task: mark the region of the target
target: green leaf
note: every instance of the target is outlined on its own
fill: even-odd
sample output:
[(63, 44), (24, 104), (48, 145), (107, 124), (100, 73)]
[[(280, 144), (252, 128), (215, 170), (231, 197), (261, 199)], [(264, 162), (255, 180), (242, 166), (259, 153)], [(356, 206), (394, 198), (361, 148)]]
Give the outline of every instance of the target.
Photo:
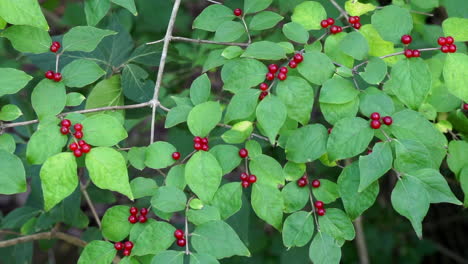
[(233, 215), (241, 209), (242, 205), (242, 188), (240, 182), (233, 182), (222, 185), (216, 192), (212, 201), (212, 204), (217, 207), (220, 213), (222, 219), (224, 220), (228, 218)]
[(468, 154), (466, 150), (468, 149), (468, 142), (463, 141), (459, 140), (454, 140), (449, 142), (448, 149), (449, 155), (447, 155), (447, 163), (451, 171), (455, 173), (457, 175), (459, 175), (462, 169), (468, 165)]
[[(325, 54), (332, 60), (344, 66), (348, 69), (352, 68), (354, 63), (354, 58), (344, 53), (340, 47), (340, 44), (345, 37), (349, 34), (344, 32), (339, 34), (330, 35), (325, 39), (324, 48)], [(340, 66), (337, 70), (337, 74), (343, 77), (348, 77), (349, 71), (345, 73), (339, 73), (343, 71)], [(322, 52), (322, 46), (317, 44), (316, 44), (316, 49), (312, 51)], [(306, 52), (310, 52), (307, 49)], [(313, 43), (318, 43), (317, 41)], [(352, 71), (350, 77), (352, 76)]]
[(26, 156), (29, 163), (34, 164), (41, 164), (47, 160), (47, 158), (56, 154), (60, 153), (67, 142), (68, 138), (60, 133), (60, 128), (54, 124), (48, 124), (46, 125), (41, 125), (37, 131), (32, 135), (28, 143), (26, 151)]
[(361, 3), (358, 1), (349, 0), (345, 2), (345, 10), (352, 16), (360, 16), (367, 13), (375, 10), (376, 8), (376, 6), (370, 3)]
[(189, 204), (191, 210), (192, 209), (199, 210), (203, 208), (205, 206), (202, 201), (196, 198), (195, 198), (191, 200)]
[(284, 177), (282, 168), (280, 164), (273, 158), (269, 156), (261, 154), (255, 157), (251, 157), (249, 164), (249, 168), (251, 173), (257, 176), (257, 182), (264, 185), (269, 185), (275, 187), (279, 185), (284, 185)]
[(364, 72), (359, 72), (360, 75), (367, 83), (372, 84), (378, 84), (383, 81), (387, 73), (387, 64), (381, 59), (377, 57), (372, 57), (367, 64)]
[(228, 21), (232, 21), (235, 17), (232, 10), (224, 5), (218, 5), (210, 5), (201, 12), (195, 19), (193, 23), (193, 28), (201, 29), (206, 31), (215, 32), (220, 25), (224, 22)]
[(146, 148), (146, 152), (145, 165), (150, 168), (157, 169), (165, 168), (173, 164), (176, 161), (172, 157), (172, 153), (176, 152), (176, 148), (171, 144), (167, 142), (162, 141), (158, 141), (153, 143)]
[(128, 236), (133, 225), (128, 221), (130, 206), (117, 205), (107, 209), (102, 219), (102, 235), (107, 239), (113, 241), (119, 242), (123, 240)]
[(82, 252), (78, 261), (78, 264), (108, 264), (112, 262), (117, 253), (114, 247), (110, 242), (102, 241), (95, 240), (86, 245), (86, 246)]
[(135, 199), (138, 199), (143, 197), (152, 196), (154, 195), (158, 187), (157, 183), (153, 179), (141, 177), (135, 177), (130, 183), (131, 188), (133, 195)]
[(370, 87), (365, 90), (359, 94), (360, 103), (359, 108), (360, 106), (360, 112), (365, 116), (370, 116), (374, 112), (378, 112), (382, 116), (389, 116), (393, 114), (395, 110), (394, 104), (393, 103), (392, 98), (385, 93), (378, 89), (374, 87)]
[(76, 160), (72, 153), (67, 152), (65, 153), (61, 153), (48, 158), (41, 168), (40, 172), (41, 184), (44, 196), (44, 207), (45, 211), (48, 211), (72, 193), (78, 185), (77, 165)]
[(309, 188), (303, 188), (298, 186), (296, 181), (286, 184), (285, 187), (280, 191), (283, 197), (284, 203), (284, 207), (283, 211), (286, 213), (292, 213), (297, 211), (303, 209), (309, 200)]
[(250, 136), (253, 131), (253, 123), (249, 121), (243, 121), (233, 125), (231, 129), (227, 131), (221, 136), (223, 140), (227, 143), (232, 144), (237, 144), (245, 142)]
[(216, 207), (208, 205), (207, 205), (200, 209), (190, 209), (187, 213), (187, 217), (189, 222), (197, 226), (205, 223), (211, 221), (221, 220), (220, 212), (219, 211)]
[(352, 164), (345, 167), (339, 176), (337, 183), (338, 183), (338, 188), (339, 194), (342, 200), (344, 208), (348, 216), (353, 220), (360, 216), (362, 213), (373, 205), (376, 199), (379, 192), (379, 185), (377, 181), (375, 181), (367, 187), (367, 188), (360, 192), (358, 190), (360, 183), (360, 170), (358, 162), (353, 162)]
[(229, 46), (225, 48), (222, 53), (221, 56), (227, 59), (231, 59), (239, 57), (244, 51), (241, 47), (237, 46)]
[(291, 23), (284, 24), (282, 30), (284, 34), (288, 39), (298, 43), (304, 44), (308, 42), (309, 37), (310, 37), (308, 32), (301, 24), (293, 22), (289, 22)]
[(184, 210), (187, 202), (186, 196), (184, 192), (177, 188), (172, 186), (163, 186), (158, 188), (155, 193), (151, 200), (151, 203), (153, 207), (163, 212), (169, 213), (176, 212)]
[(367, 56), (369, 49), (367, 41), (359, 31), (355, 31), (346, 35), (340, 44), (340, 49), (345, 53), (349, 55), (358, 60), (362, 60), (363, 59)]
[(126, 196), (133, 201), (133, 195), (129, 183), (126, 163), (124, 157), (117, 151), (111, 148), (103, 147), (98, 147), (92, 149), (85, 157), (86, 165), (92, 182), (98, 187), (102, 189), (107, 189), (112, 191), (116, 191)]
[(117, 144), (121, 141), (128, 137), (126, 130), (116, 118), (107, 114), (101, 114), (94, 115), (87, 118), (82, 122), (83, 128), (84, 140), (89, 144), (96, 146), (108, 147), (113, 146)]
[(165, 182), (167, 186), (173, 186), (179, 188), (180, 190), (184, 190), (186, 185), (185, 178), (185, 164), (180, 164), (171, 168), (168, 173)]
[(321, 231), (330, 235), (338, 240), (344, 239), (345, 240), (353, 240), (355, 236), (355, 232), (354, 227), (351, 221), (348, 217), (342, 210), (334, 208), (326, 209), (326, 214), (319, 217), (319, 225)]
[(341, 257), (341, 248), (333, 238), (327, 234), (320, 232), (318, 232), (314, 238), (310, 246), (309, 251), (309, 257), (314, 264), (339, 264)]
[(260, 42), (255, 42), (249, 45), (241, 57), (253, 58), (263, 60), (278, 60), (286, 58), (286, 53), (284, 49), (276, 43), (268, 41), (258, 41)]
[[(364, 35), (368, 42), (369, 48), (369, 56), (373, 56), (378, 57), (393, 53), (395, 52), (394, 44), (392, 42), (384, 40), (379, 33), (372, 24), (366, 24), (361, 27), (359, 31)], [(399, 58), (398, 56), (389, 57), (384, 59), (384, 61), (394, 64)]]
[(64, 108), (66, 103), (66, 94), (65, 87), (63, 82), (56, 82), (47, 79), (43, 79), (42, 81), (37, 84), (32, 93), (31, 98), (31, 102), (34, 109), (39, 118), (42, 119), (47, 116), (51, 116), (59, 114)]
[(44, 53), (48, 52), (52, 42), (51, 38), (48, 32), (33, 26), (29, 26), (15, 25), (8, 28), (1, 32), (0, 36), (9, 39), (16, 50), (23, 53), (32, 53), (37, 54)]
[(321, 28), (320, 24), (321, 20), (326, 19), (327, 14), (325, 10), (321, 4), (317, 2), (313, 1), (305, 1), (295, 7), (291, 19), (292, 21), (302, 25), (306, 30), (317, 30)]
[[(265, 74), (267, 73), (267, 68), (264, 64), (257, 60), (253, 59), (243, 58), (231, 60), (226, 63), (223, 67), (221, 73), (221, 77), (224, 84), (223, 89), (231, 92), (236, 93), (242, 90), (253, 87), (263, 82), (265, 78)], [(254, 98), (257, 100), (257, 97)]]
[(351, 101), (343, 104), (338, 104), (320, 103), (320, 108), (325, 119), (329, 123), (333, 125), (337, 122), (345, 118), (350, 118), (355, 117), (358, 111), (359, 107), (359, 98), (357, 97)]
[(329, 180), (324, 179), (320, 179), (320, 187), (311, 189), (315, 198), (327, 204), (332, 202), (339, 198), (339, 193), (337, 184)]
[(192, 235), (191, 240), (193, 248), (199, 253), (211, 255), (219, 259), (226, 258), (237, 255), (238, 256), (251, 256), (249, 251), (242, 242), (234, 230), (226, 223), (222, 221), (211, 221), (198, 226), (197, 226)]
[(263, 30), (268, 29), (273, 27), (284, 18), (282, 16), (274, 12), (268, 11), (262, 11), (255, 15), (250, 22), (249, 27), (250, 30)]
[(374, 13), (371, 18), (372, 24), (378, 32), (383, 39), (395, 43), (400, 43), (401, 37), (402, 35), (410, 33), (413, 27), (413, 23), (411, 15), (408, 9), (403, 8), (395, 5), (389, 5), (375, 12)]
[(5, 121), (12, 121), (23, 115), (22, 111), (18, 108), (18, 106), (11, 104), (6, 104), (8, 105), (4, 105), (0, 110), (0, 120)]
[(190, 188), (202, 201), (207, 202), (211, 201), (219, 186), (223, 175), (222, 170), (218, 162), (214, 156), (210, 152), (199, 151), (193, 155), (187, 163), (185, 169), (185, 178), (187, 183)]
[(4, 150), (12, 154), (14, 154), (16, 147), (16, 143), (14, 138), (12, 135), (5, 133), (0, 135), (0, 150)]
[[(122, 91), (120, 79), (120, 75), (115, 75), (108, 79), (103, 80), (98, 83), (89, 94), (87, 99), (85, 109), (89, 109), (94, 108), (112, 106), (119, 106), (124, 104), (124, 98), (122, 94)], [(112, 115), (116, 117), (120, 116), (123, 120), (123, 110), (118, 111), (107, 111), (87, 114), (88, 116), (97, 115), (103, 113), (107, 113)]]
[(133, 14), (135, 16), (139, 15), (138, 14), (138, 12), (137, 12), (134, 0), (110, 0), (114, 3), (123, 7)]
[(257, 13), (255, 12), (261, 11), (269, 7), (272, 2), (272, 0), (245, 0), (244, 3), (244, 10), (245, 14), (252, 13)]
[(414, 140), (410, 140), (404, 139), (402, 140), (395, 140), (395, 149), (396, 155), (394, 165), (395, 169), (400, 172), (408, 172), (425, 168), (438, 168), (438, 166), (434, 164), (430, 156), (429, 151), (421, 142)]
[(360, 175), (359, 192), (361, 192), (371, 185), (392, 168), (393, 158), (392, 154), (392, 150), (389, 142), (384, 142), (380, 143), (376, 143), (373, 148), (371, 153), (367, 155), (359, 157), (359, 165)]
[(258, 101), (258, 97), (261, 92), (257, 89), (258, 90), (250, 89), (244, 89), (237, 92), (232, 98), (227, 108), (226, 113), (224, 117), (224, 123), (228, 123), (234, 120), (238, 120), (245, 119), (253, 115), (257, 106)]
[(216, 126), (220, 122), (222, 115), (222, 111), (219, 102), (215, 102), (209, 101), (195, 106), (190, 112), (187, 119), (187, 123), (190, 131), (194, 136), (206, 137)]
[(286, 156), (288, 160), (298, 163), (302, 163), (311, 162), (317, 159), (321, 156), (326, 153), (327, 149), (327, 142), (328, 134), (327, 129), (320, 124), (310, 125), (304, 126), (298, 129), (291, 133), (288, 139), (285, 150)]
[(84, 9), (86, 17), (87, 24), (91, 26), (94, 26), (98, 24), (105, 15), (106, 15), (110, 8), (111, 4), (110, 5), (110, 0), (85, 0), (84, 3)]
[(444, 202), (458, 205), (462, 204), (456, 197), (451, 190), (445, 179), (438, 170), (432, 169), (422, 169), (414, 172), (406, 173), (405, 176), (415, 177), (421, 181), (427, 192), (429, 196), (430, 203), (440, 203)]
[(450, 17), (443, 21), (442, 26), (444, 33), (445, 36), (451, 36), (458, 42), (463, 42), (468, 41), (468, 19), (466, 18)]
[(374, 136), (374, 132), (370, 126), (368, 121), (358, 117), (346, 118), (341, 120), (336, 123), (328, 139), (327, 148), (330, 160), (337, 160), (352, 157), (364, 151), (367, 147)]
[(449, 92), (466, 102), (468, 101), (468, 89), (465, 88), (468, 86), (468, 80), (462, 76), (467, 76), (468, 72), (468, 55), (461, 53), (454, 53), (452, 54), (447, 54), (447, 56), (443, 70), (443, 75), (445, 82), (445, 84)]
[(303, 76), (310, 82), (314, 84), (321, 85), (333, 75), (335, 68), (330, 58), (326, 55), (320, 52), (316, 51), (311, 51), (313, 52), (308, 52), (303, 55), (304, 59), (297, 67), (299, 73)]
[(171, 108), (170, 110), (166, 117), (165, 126), (165, 128), (169, 128), (177, 125), (181, 123), (186, 122), (189, 114), (193, 108), (192, 106), (188, 105), (181, 105)]
[(467, 207), (468, 205), (468, 195), (466, 195), (468, 192), (468, 166), (466, 166), (461, 170), (459, 178), (461, 187), (464, 193), (465, 193), (464, 206)]
[(38, 1), (34, 0), (4, 0), (0, 2), (0, 17), (4, 20), (10, 24), (17, 25), (27, 25), (37, 27), (42, 29), (46, 31), (50, 29), (45, 18), (42, 12)]
[(284, 245), (288, 248), (295, 247), (301, 247), (307, 244), (311, 239), (313, 235), (315, 227), (313, 218), (311, 212), (300, 211), (295, 213), (294, 213), (287, 217), (284, 223), (282, 235)]
[(437, 0), (416, 0), (410, 3), (414, 5), (417, 7), (425, 9), (431, 9), (435, 8), (439, 6), (439, 1)]
[(10, 94), (14, 94), (23, 88), (33, 77), (21, 71), (15, 69), (9, 68), (0, 68), (0, 96)]
[(304, 125), (308, 123), (311, 114), (314, 101), (314, 91), (307, 81), (299, 77), (291, 76), (285, 80), (278, 83), (276, 90), (279, 99), (286, 105), (288, 117), (299, 122)]
[(157, 254), (165, 250), (171, 246), (175, 240), (174, 235), (175, 228), (168, 223), (164, 222), (159, 222), (149, 218), (147, 223), (141, 224), (139, 223), (135, 224), (130, 233), (130, 241), (134, 242), (134, 247), (132, 250), (132, 255), (141, 256), (152, 254)]
[(342, 104), (347, 103), (353, 100), (358, 96), (359, 92), (354, 86), (351, 81), (338, 76), (339, 77), (334, 77), (324, 82), (321, 90), (319, 99), (320, 103), (337, 104)]
[(284, 204), (283, 197), (281, 193), (276, 187), (269, 185), (263, 184), (258, 182), (252, 185), (252, 190), (251, 199), (252, 207), (257, 216), (271, 225), (278, 230), (281, 231), (283, 214), (283, 210)]
[(88, 60), (84, 59), (79, 59), (73, 61), (65, 66), (62, 71), (63, 79), (67, 87), (76, 87), (80, 88), (92, 83), (93, 83), (106, 73), (98, 64), (93, 61)]
[(237, 147), (230, 145), (219, 144), (212, 148), (209, 152), (215, 157), (219, 164), (222, 169), (222, 175), (227, 174), (231, 172), (236, 168), (238, 167), (242, 160), (238, 154), (239, 150)]
[(279, 98), (271, 94), (261, 101), (257, 107), (256, 112), (257, 120), (259, 124), (264, 130), (264, 134), (268, 137), (271, 144), (274, 144), (276, 140), (276, 136), (278, 135), (280, 129), (283, 125), (286, 120), (287, 114), (287, 108)]
[(80, 93), (75, 92), (71, 92), (66, 95), (66, 106), (78, 106), (87, 98)]
[(245, 143), (245, 148), (248, 150), (249, 154), (249, 158), (254, 158), (262, 154), (262, 146), (256, 141), (251, 139)]
[(216, 41), (229, 42), (238, 40), (241, 37), (246, 33), (245, 29), (242, 23), (233, 21), (227, 21), (220, 24), (215, 33), (214, 40)]
[(162, 50), (162, 45), (146, 45), (146, 42), (138, 47), (131, 53), (130, 58), (126, 61), (129, 63), (135, 63), (142, 64), (148, 66), (159, 66)]
[[(203, 254), (191, 253), (190, 256), (190, 264), (219, 264), (219, 263), (216, 258), (208, 254)], [(164, 263), (166, 263), (165, 261)]]
[(286, 180), (291, 181), (295, 181), (302, 177), (304, 174), (306, 170), (306, 164), (302, 163), (296, 163), (288, 161), (285, 165), (283, 171), (284, 175)]
[(391, 194), (391, 200), (393, 208), (401, 215), (406, 217), (411, 223), (415, 231), (419, 238), (423, 237), (422, 236), (422, 221), (428, 211), (430, 202), (429, 195), (425, 189), (424, 185), (417, 178), (411, 177), (403, 176), (397, 183)]
[(132, 147), (129, 151), (127, 157), (127, 158), (132, 166), (141, 171), (142, 170), (146, 167), (144, 163), (146, 158), (146, 147)]
[[(13, 194), (24, 192), (27, 190), (27, 185), (25, 176), (25, 172), (23, 164), (19, 158), (3, 149), (0, 148), (0, 167), (2, 168), (0, 171), (0, 194), (10, 195)], [(2, 224), (2, 227), (8, 228)]]
[(101, 41), (104, 37), (117, 34), (118, 33), (110, 30), (104, 30), (89, 26), (79, 26), (71, 28), (63, 37), (62, 51), (77, 51), (90, 52), (95, 50), (97, 46)]
[(209, 98), (211, 90), (211, 83), (206, 73), (205, 73), (194, 80), (190, 88), (190, 98), (193, 104), (196, 105), (206, 102)]
[(157, 264), (161, 263), (170, 264), (183, 264), (184, 262), (184, 256), (185, 252), (183, 251), (177, 251), (170, 250), (166, 251), (163, 251), (155, 255), (151, 262), (151, 264)]

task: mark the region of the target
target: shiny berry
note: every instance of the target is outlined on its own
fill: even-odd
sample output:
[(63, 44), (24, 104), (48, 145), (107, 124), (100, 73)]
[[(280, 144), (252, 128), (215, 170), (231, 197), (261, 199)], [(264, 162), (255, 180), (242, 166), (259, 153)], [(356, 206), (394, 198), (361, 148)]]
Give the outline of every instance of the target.
[(261, 83), (260, 86), (260, 90), (264, 91), (268, 90), (268, 85), (265, 83)]
[(78, 123), (74, 125), (75, 132), (76, 131), (81, 131), (83, 128), (84, 127), (80, 124)]
[(77, 149), (73, 151), (74, 156), (78, 158), (82, 156), (83, 152), (79, 149)]
[(126, 250), (123, 251), (123, 255), (126, 256), (130, 256), (131, 252), (131, 250), (124, 249)]
[(447, 37), (446, 38), (446, 44), (453, 44), (454, 42), (454, 38), (450, 36), (449, 36)]
[(370, 117), (372, 120), (379, 120), (380, 118), (380, 114), (377, 112), (375, 112), (371, 114)]
[(443, 53), (448, 53), (449, 51), (449, 46), (443, 46), (440, 48)]
[(175, 160), (179, 160), (181, 156), (182, 155), (178, 152), (174, 152), (173, 154), (172, 152), (172, 158)]
[(278, 66), (275, 64), (270, 64), (268, 67), (269, 72), (272, 73), (276, 73), (278, 70)]
[(126, 241), (124, 244), (124, 248), (128, 250), (132, 250), (132, 249), (134, 245), (131, 241)]
[(89, 153), (91, 149), (91, 146), (87, 144), (86, 144), (82, 146), (81, 145), (81, 149), (83, 153)]
[(243, 172), (242, 174), (241, 172), (240, 179), (243, 181), (247, 181), (249, 176), (247, 173)]
[(76, 150), (77, 148), (78, 150), (78, 146), (79, 147), (77, 143), (72, 143), (69, 145), (69, 149), (72, 151)]
[(56, 46), (59, 50), (61, 46), (60, 42), (54, 41), (53, 43), (52, 41), (52, 46)]
[(412, 56), (415, 57), (420, 57), (421, 54), (419, 50), (415, 49), (417, 50), (413, 50), (413, 52)]
[(177, 240), (177, 245), (181, 247), (184, 247), (186, 244), (186, 240), (184, 239), (181, 239)]
[(393, 121), (391, 117), (389, 116), (384, 116), (382, 120), (385, 125), (391, 125)]
[(87, 144), (85, 140), (79, 140), (78, 143), (80, 146), (86, 145)]
[(359, 18), (355, 16), (351, 16), (348, 18), (348, 22), (351, 24), (355, 24), (354, 23), (358, 22), (358, 19), (355, 18)]
[(265, 78), (270, 81), (274, 80), (274, 76), (275, 77), (273, 73), (269, 72), (267, 73)]
[(194, 149), (197, 150), (201, 150), (202, 148), (202, 144), (200, 143), (195, 143), (194, 145)]
[(68, 134), (69, 132), (69, 128), (64, 126), (62, 126), (60, 130), (60, 132), (64, 135)]
[(327, 20), (322, 20), (320, 24), (322, 28), (327, 28), (329, 26)]
[(264, 92), (261, 92), (259, 96), (259, 100), (263, 100), (268, 94), (268, 92), (266, 91), (262, 91)]
[(114, 244), (114, 248), (119, 251), (123, 249), (124, 247), (123, 243), (119, 242), (118, 242)]
[(54, 77), (53, 78), (55, 82), (60, 82), (62, 78), (62, 77), (61, 73), (54, 73)]
[(408, 49), (404, 51), (404, 54), (406, 58), (410, 58), (413, 57), (413, 51), (410, 49)]
[(289, 62), (288, 65), (290, 68), (296, 68), (297, 66), (297, 62), (296, 62), (293, 60)]
[(83, 136), (83, 132), (79, 131), (77, 131), (74, 133), (74, 137), (78, 139), (81, 139)]
[(129, 210), (130, 214), (133, 215), (137, 215), (138, 211), (139, 210), (135, 207), (131, 207)]
[(278, 77), (278, 79), (282, 81), (286, 79), (287, 77), (288, 76), (284, 73), (279, 73), (277, 77)]
[(302, 178), (297, 181), (297, 185), (300, 187), (305, 187), (307, 184), (307, 180), (306, 180)]
[(381, 126), (381, 124), (379, 120), (372, 120), (370, 124), (371, 128), (375, 129), (379, 129)]
[(207, 144), (203, 144), (202, 146), (202, 150), (204, 151), (208, 151), (209, 150), (209, 146)]
[(333, 34), (335, 34), (339, 33), (339, 26), (334, 25), (330, 28), (330, 32)]
[(447, 44), (447, 41), (445, 37), (439, 37), (437, 41), (440, 46), (443, 46)]
[(401, 38), (401, 42), (406, 45), (410, 44), (412, 41), (412, 37), (409, 35), (403, 35)]
[(452, 53), (456, 52), (457, 48), (455, 44), (451, 44), (447, 47), (449, 48), (449, 52)]
[(241, 16), (243, 12), (242, 13), (242, 9), (238, 8), (236, 8), (233, 13), (234, 13), (235, 16)]
[(205, 137), (201, 139), (201, 143), (204, 144), (208, 144), (209, 141), (207, 137)]
[(201, 139), (202, 141), (201, 137), (197, 136), (196, 136), (193, 141), (195, 142), (193, 143), (201, 143)]
[(358, 23), (354, 23), (353, 26), (355, 29), (360, 29), (362, 25), (361, 24), (360, 22), (356, 22)]
[(147, 217), (143, 215), (141, 215), (138, 217), (138, 221), (141, 223), (143, 223), (147, 222)]
[(463, 108), (464, 110), (468, 110), (468, 103), (464, 103)]
[(135, 224), (138, 220), (136, 216), (137, 215), (132, 215), (128, 217), (128, 221), (133, 224)]
[(282, 73), (287, 74), (288, 72), (288, 68), (286, 67), (282, 67), (279, 69), (280, 73)]
[(312, 183), (312, 187), (317, 188), (320, 186), (320, 181), (316, 179), (317, 180), (313, 180)]
[(332, 18), (328, 18), (327, 21), (328, 25), (333, 25), (335, 22), (336, 21)]
[(318, 210), (317, 208), (317, 213), (320, 217), (321, 216), (325, 215), (325, 211), (326, 213), (325, 209), (321, 208), (319, 208)]
[(141, 208), (140, 210), (140, 214), (143, 215), (147, 215), (148, 213), (148, 209), (146, 208)]
[(70, 127), (71, 125), (71, 121), (67, 119), (63, 119), (61, 122), (61, 125), (65, 127)]
[(50, 79), (52, 80), (54, 77), (54, 72), (49, 70), (49, 72), (48, 70), (45, 74), (45, 78)]
[(303, 57), (300, 53), (296, 53), (294, 56), (294, 58), (293, 58), (296, 63), (301, 63), (303, 61)]
[(243, 148), (239, 150), (239, 156), (242, 158), (246, 158), (248, 155), (248, 150), (244, 148)]
[(254, 175), (250, 175), (248, 179), (248, 182), (251, 183), (251, 184), (256, 182), (257, 181), (257, 177)]
[(247, 181), (242, 181), (241, 185), (242, 185), (243, 188), (248, 188), (250, 185), (251, 184)]
[(323, 208), (324, 204), (322, 201), (315, 201), (314, 205), (316, 209), (317, 208), (318, 209)]
[(174, 233), (174, 237), (178, 239), (183, 239), (184, 237), (184, 231), (179, 229), (177, 229)]
[(51, 47), (50, 45), (50, 51), (54, 53), (55, 53), (60, 49), (56, 46), (52, 45)]

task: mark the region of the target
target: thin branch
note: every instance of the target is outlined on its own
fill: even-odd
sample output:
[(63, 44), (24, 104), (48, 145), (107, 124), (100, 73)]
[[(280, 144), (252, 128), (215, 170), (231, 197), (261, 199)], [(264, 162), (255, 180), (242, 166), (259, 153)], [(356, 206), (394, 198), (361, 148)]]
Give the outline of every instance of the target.
[[(246, 47), (250, 44), (246, 43), (224, 42), (220, 42), (216, 41), (199, 39), (193, 39), (189, 38), (172, 36), (171, 41), (187, 42), (201, 44), (213, 44), (218, 45), (233, 46), (237, 46)], [(146, 43), (146, 45), (150, 45), (160, 43), (164, 41), (164, 39), (162, 39), (155, 41)]]
[(171, 40), (175, 22), (180, 4), (182, 0), (175, 0), (172, 11), (169, 21), (163, 45), (163, 50), (162, 50), (160, 62), (154, 89), (154, 93), (152, 101), (152, 107), (151, 132), (150, 143), (154, 143), (155, 120), (155, 116), (156, 110), (159, 104), (159, 93), (162, 81), (165, 65), (169, 47), (169, 44)]
[(206, 0), (209, 2), (216, 4), (221, 4), (223, 3), (212, 0)]
[(243, 15), (241, 19), (243, 26), (244, 24), (244, 27), (248, 36), (248, 44), (252, 44), (250, 43), (252, 42), (249, 30), (244, 17)]
[(0, 248), (2, 248), (12, 246), (17, 244), (24, 243), (37, 240), (42, 240), (59, 239), (67, 242), (70, 244), (80, 247), (85, 247), (87, 243), (84, 241), (74, 236), (65, 233), (50, 231), (52, 232), (47, 232), (39, 233), (31, 235), (24, 236), (8, 240), (2, 241), (0, 241)]
[(316, 212), (313, 198), (312, 194), (312, 190), (310, 188), (309, 193), (309, 197), (312, 209), (312, 211), (317, 228), (317, 231), (321, 233), (320, 228)]
[(92, 202), (89, 195), (86, 190), (86, 186), (82, 183), (80, 181), (80, 187), (84, 197), (92, 213), (94, 218), (98, 225), (99, 229), (102, 229), (102, 225), (99, 217), (93, 203)]
[(57, 73), (59, 72), (58, 68), (59, 70), (59, 62), (61, 54), (62, 53), (57, 53), (59, 54), (56, 54), (55, 71)]
[(186, 242), (185, 249), (185, 254), (188, 255), (191, 253), (189, 249), (189, 240), (188, 223), (188, 216), (187, 216), (190, 205), (191, 200), (195, 198), (193, 197), (191, 197), (187, 202), (185, 210), (185, 215), (184, 219), (185, 225), (185, 230), (184, 230)]
[(330, 1), (341, 14), (342, 15), (346, 18), (347, 21), (349, 17), (346, 11), (334, 0), (330, 0)]
[(365, 238), (365, 235), (362, 222), (362, 216), (360, 216), (353, 222), (356, 232), (356, 246), (358, 250), (359, 262), (361, 264), (370, 264), (368, 251)]

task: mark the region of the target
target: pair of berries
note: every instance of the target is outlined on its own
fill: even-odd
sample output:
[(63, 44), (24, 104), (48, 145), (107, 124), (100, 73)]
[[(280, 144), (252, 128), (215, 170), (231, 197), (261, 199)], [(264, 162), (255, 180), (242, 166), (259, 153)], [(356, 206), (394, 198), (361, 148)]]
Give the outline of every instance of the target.
[(303, 187), (304, 187), (308, 184), (308, 180), (306, 175), (302, 176), (298, 181), (297, 179), (297, 185), (302, 188)]
[(299, 64), (303, 61), (303, 57), (301, 53), (296, 53), (293, 58), (288, 64), (289, 67), (292, 68), (296, 68), (298, 64)]
[(444, 53), (452, 53), (456, 52), (457, 48), (455, 44), (453, 44), (454, 42), (454, 38), (450, 36), (446, 37), (439, 37), (438, 39), (438, 43), (441, 47), (441, 51)]
[(350, 16), (348, 19), (348, 21), (352, 26), (353, 27), (356, 29), (360, 29), (361, 28), (360, 17), (358, 16)]
[[(198, 151), (199, 150), (207, 151), (209, 150), (209, 146), (208, 144), (209, 142), (207, 137), (203, 138), (196, 136), (193, 141), (194, 141), (194, 149)], [(174, 157), (174, 152), (173, 154), (173, 159)], [(180, 157), (180, 152), (179, 155)]]
[(122, 242), (118, 242), (114, 244), (114, 247), (117, 251), (124, 250), (123, 253), (124, 256), (128, 256), (130, 255), (132, 250), (134, 246), (134, 245), (131, 241), (127, 241), (123, 243)]
[(138, 217), (138, 208), (134, 207), (131, 207), (129, 211), (130, 213), (128, 220), (130, 223), (134, 224), (138, 222), (143, 223), (147, 222), (147, 216), (148, 210), (145, 208), (141, 208), (139, 212), (140, 214)]
[[(370, 126), (374, 129), (379, 129), (381, 126), (380, 118), (380, 114), (377, 112), (373, 112), (370, 117), (372, 121), (371, 120)], [(382, 122), (386, 125), (390, 126), (391, 125), (393, 121), (391, 117), (390, 116), (386, 116), (382, 118)]]
[(72, 151), (73, 151), (74, 156), (78, 158), (79, 157), (81, 157), (83, 153), (89, 153), (91, 150), (91, 146), (88, 144), (83, 140), (79, 140), (78, 143), (74, 142), (69, 145), (69, 149)]
[(178, 229), (174, 232), (174, 236), (177, 240), (177, 245), (181, 247), (184, 247), (186, 245), (186, 241), (185, 234), (183, 230)]
[(321, 201), (316, 201), (315, 203), (314, 201), (314, 206), (318, 215), (321, 216), (325, 215), (326, 212), (324, 208), (324, 203)]
[(239, 15), (240, 17), (243, 13), (242, 9), (238, 8), (236, 8), (233, 12), (235, 16), (239, 17)]
[(244, 158), (248, 157), (248, 150), (244, 148), (243, 148), (239, 150), (239, 156), (242, 158)]
[(175, 152), (173, 153), (172, 154), (172, 158), (175, 160), (179, 160), (181, 156), (180, 152)]
[(60, 82), (62, 78), (62, 77), (61, 73), (54, 73), (54, 72), (50, 70), (45, 73), (45, 77), (48, 79), (53, 80), (56, 82)]
[(342, 32), (342, 27), (340, 26), (334, 25), (335, 21), (333, 18), (328, 18), (326, 19), (321, 21), (321, 27), (324, 28), (328, 28), (330, 25), (330, 33), (332, 34), (336, 34)]
[(50, 51), (54, 53), (55, 53), (59, 50), (61, 46), (59, 42), (55, 41), (54, 41), (50, 47)]
[(242, 182), (241, 183), (242, 187), (245, 188), (249, 187), (249, 186), (257, 181), (257, 177), (254, 175), (248, 175), (247, 173), (243, 172), (242, 174), (241, 172), (240, 178)]
[[(279, 67), (275, 64), (270, 64), (268, 67), (269, 72), (266, 75), (266, 79), (270, 81), (274, 80), (275, 76), (275, 72), (276, 74), (278, 71), (279, 69), (279, 73), (277, 74), (277, 78), (282, 81), (286, 79), (287, 77), (288, 69), (285, 67), (277, 68)], [(265, 88), (264, 92), (266, 90)], [(263, 91), (262, 87), (261, 88)]]
[(405, 57), (408, 58), (416, 57), (420, 57), (420, 51), (416, 49), (417, 50), (406, 49), (404, 52)]

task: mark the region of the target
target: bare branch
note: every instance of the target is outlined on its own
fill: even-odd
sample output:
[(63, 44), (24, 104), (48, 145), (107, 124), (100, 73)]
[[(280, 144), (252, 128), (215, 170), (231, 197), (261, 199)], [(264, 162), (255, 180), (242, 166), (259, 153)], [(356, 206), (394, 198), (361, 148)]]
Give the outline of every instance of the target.
[(102, 225), (99, 217), (93, 203), (92, 202), (88, 193), (87, 192), (86, 187), (87, 186), (80, 182), (80, 187), (84, 197), (92, 213), (94, 218), (98, 225), (99, 229), (102, 229)]
[[(229, 46), (237, 46), (246, 47), (250, 44), (246, 43), (224, 42), (219, 42), (210, 40), (194, 39), (182, 37), (177, 37), (173, 36), (172, 38), (171, 36), (171, 41), (187, 42), (201, 44), (211, 44)], [(163, 39), (155, 41), (146, 43), (146, 45), (150, 45), (160, 43), (164, 41), (164, 39)]]
[(2, 248), (12, 246), (17, 244), (24, 243), (37, 240), (42, 240), (59, 239), (67, 242), (70, 244), (80, 247), (85, 247), (87, 243), (84, 241), (74, 236), (65, 233), (59, 232), (55, 232), (51, 231), (53, 232), (47, 232), (39, 233), (31, 235), (24, 236), (8, 240), (2, 241), (0, 241), (0, 248)]
[(365, 238), (365, 235), (362, 222), (362, 216), (360, 216), (353, 222), (356, 232), (356, 246), (358, 250), (359, 262), (361, 264), (368, 264), (370, 263), (369, 258), (368, 251)]

